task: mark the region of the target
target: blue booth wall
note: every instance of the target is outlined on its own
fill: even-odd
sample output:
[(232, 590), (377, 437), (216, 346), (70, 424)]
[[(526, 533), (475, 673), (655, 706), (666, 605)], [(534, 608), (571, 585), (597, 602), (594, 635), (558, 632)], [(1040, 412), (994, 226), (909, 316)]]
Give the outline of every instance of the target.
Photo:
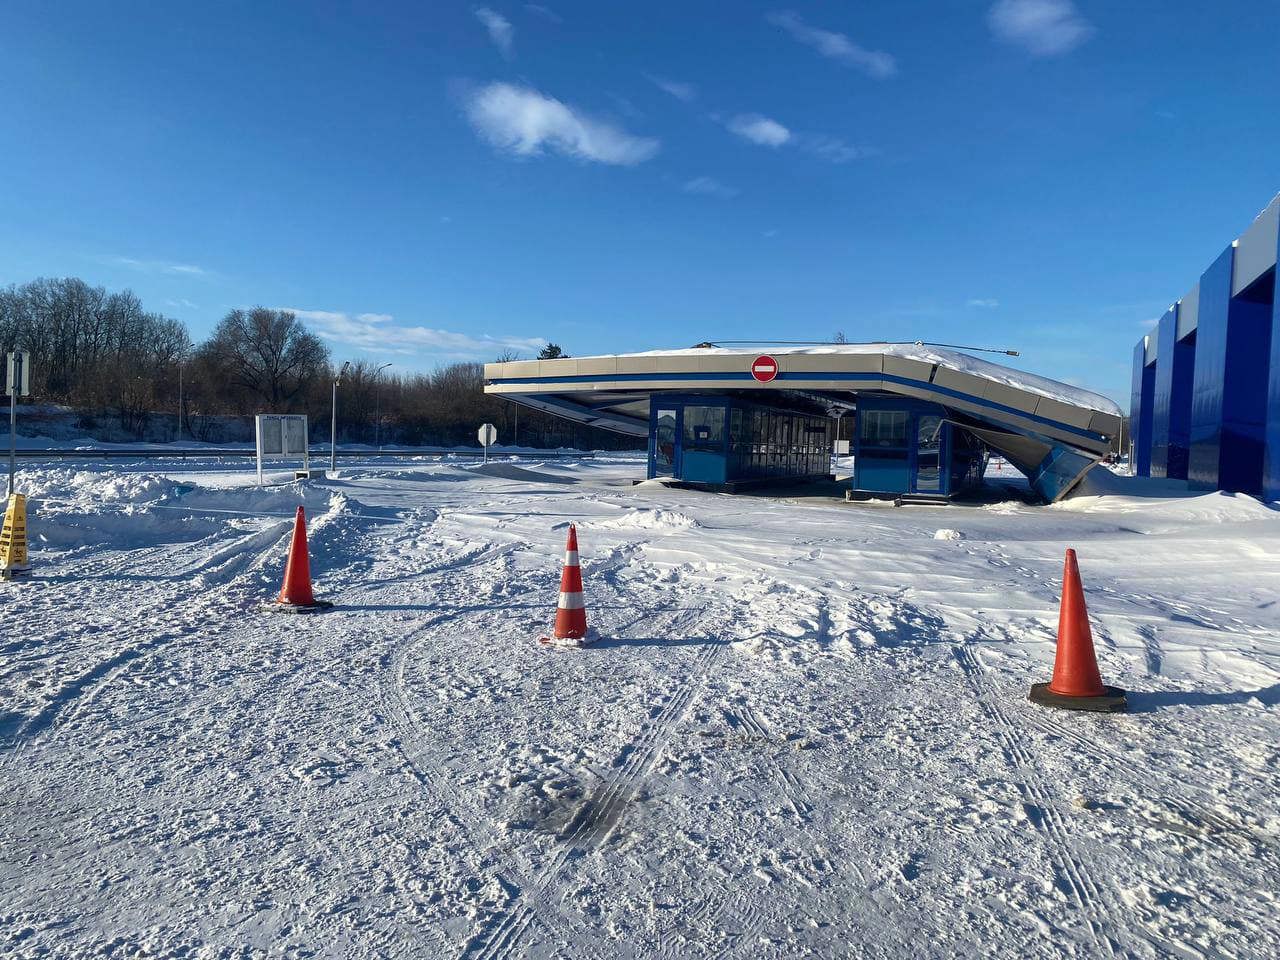
[(934, 493), (948, 495), (981, 482), (986, 448), (964, 432), (954, 430), (944, 406), (905, 398), (859, 397), (854, 441), (854, 466), (853, 489), (870, 493)]
[(831, 421), (828, 417), (788, 411), (718, 395), (654, 395), (650, 412), (649, 477), (670, 476), (686, 482), (717, 486), (736, 481), (778, 478), (797, 478), (829, 475), (831, 468)]

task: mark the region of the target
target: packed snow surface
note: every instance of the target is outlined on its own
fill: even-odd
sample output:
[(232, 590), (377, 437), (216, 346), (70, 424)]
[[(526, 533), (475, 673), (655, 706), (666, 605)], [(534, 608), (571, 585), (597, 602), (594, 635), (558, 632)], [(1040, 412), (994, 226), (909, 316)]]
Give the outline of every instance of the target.
[[(1012, 501), (980, 507), (872, 507), (813, 496), (724, 496), (637, 485), (643, 462), (600, 457), (575, 463), (507, 461), (519, 471), (443, 463), (352, 465), (336, 480), (253, 488), (248, 470), (106, 465), (22, 467), (18, 485), (31, 495), (34, 579), (0, 585), (0, 956), (688, 957), (1278, 957), (1280, 946), (1280, 513), (1249, 499), (1124, 485), (1043, 509)], [(1052, 667), (1063, 551), (1077, 548), (1104, 679), (1131, 691), (1128, 715), (1048, 711), (1025, 698)], [(577, 524), (593, 646), (564, 650), (537, 643), (554, 616), (567, 524)], [(316, 593), (338, 607), (314, 618), (260, 614), (278, 589), (294, 511), (306, 507)]]

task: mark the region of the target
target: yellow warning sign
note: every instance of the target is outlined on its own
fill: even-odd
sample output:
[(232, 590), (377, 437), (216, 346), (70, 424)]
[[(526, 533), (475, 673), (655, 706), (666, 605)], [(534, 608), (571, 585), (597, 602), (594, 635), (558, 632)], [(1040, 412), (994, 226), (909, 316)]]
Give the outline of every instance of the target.
[(29, 570), (25, 497), (21, 494), (12, 494), (9, 498), (4, 517), (3, 526), (0, 530), (0, 572), (7, 576), (12, 574)]

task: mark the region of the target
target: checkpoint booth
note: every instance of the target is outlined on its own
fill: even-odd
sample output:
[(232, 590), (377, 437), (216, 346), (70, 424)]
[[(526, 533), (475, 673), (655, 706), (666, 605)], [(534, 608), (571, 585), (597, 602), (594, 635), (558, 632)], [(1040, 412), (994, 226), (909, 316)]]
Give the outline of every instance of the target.
[(994, 451), (1023, 473), (1032, 492), (1047, 503), (1063, 498), (1110, 450), (1121, 428), (1121, 410), (1112, 400), (1073, 386), (956, 351), (922, 344), (872, 343), (770, 348), (770, 352), (705, 345), (688, 349), (584, 358), (486, 363), (485, 391), (568, 419), (644, 439), (648, 447), (648, 477), (730, 493), (748, 486), (830, 477), (837, 422), (853, 422), (853, 467), (849, 495), (949, 499), (982, 484), (988, 457)]

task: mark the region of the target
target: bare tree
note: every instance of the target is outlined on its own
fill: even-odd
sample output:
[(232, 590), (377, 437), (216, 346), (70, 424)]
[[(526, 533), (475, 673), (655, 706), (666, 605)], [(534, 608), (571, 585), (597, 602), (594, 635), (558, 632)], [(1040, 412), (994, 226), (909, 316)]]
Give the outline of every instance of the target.
[(210, 339), (200, 348), (200, 359), (208, 371), (225, 379), (221, 381), (264, 403), (273, 411), (287, 410), (309, 390), (324, 379), (328, 372), (329, 352), (323, 341), (308, 331), (292, 312), (256, 307), (250, 310), (233, 310), (219, 323)]

